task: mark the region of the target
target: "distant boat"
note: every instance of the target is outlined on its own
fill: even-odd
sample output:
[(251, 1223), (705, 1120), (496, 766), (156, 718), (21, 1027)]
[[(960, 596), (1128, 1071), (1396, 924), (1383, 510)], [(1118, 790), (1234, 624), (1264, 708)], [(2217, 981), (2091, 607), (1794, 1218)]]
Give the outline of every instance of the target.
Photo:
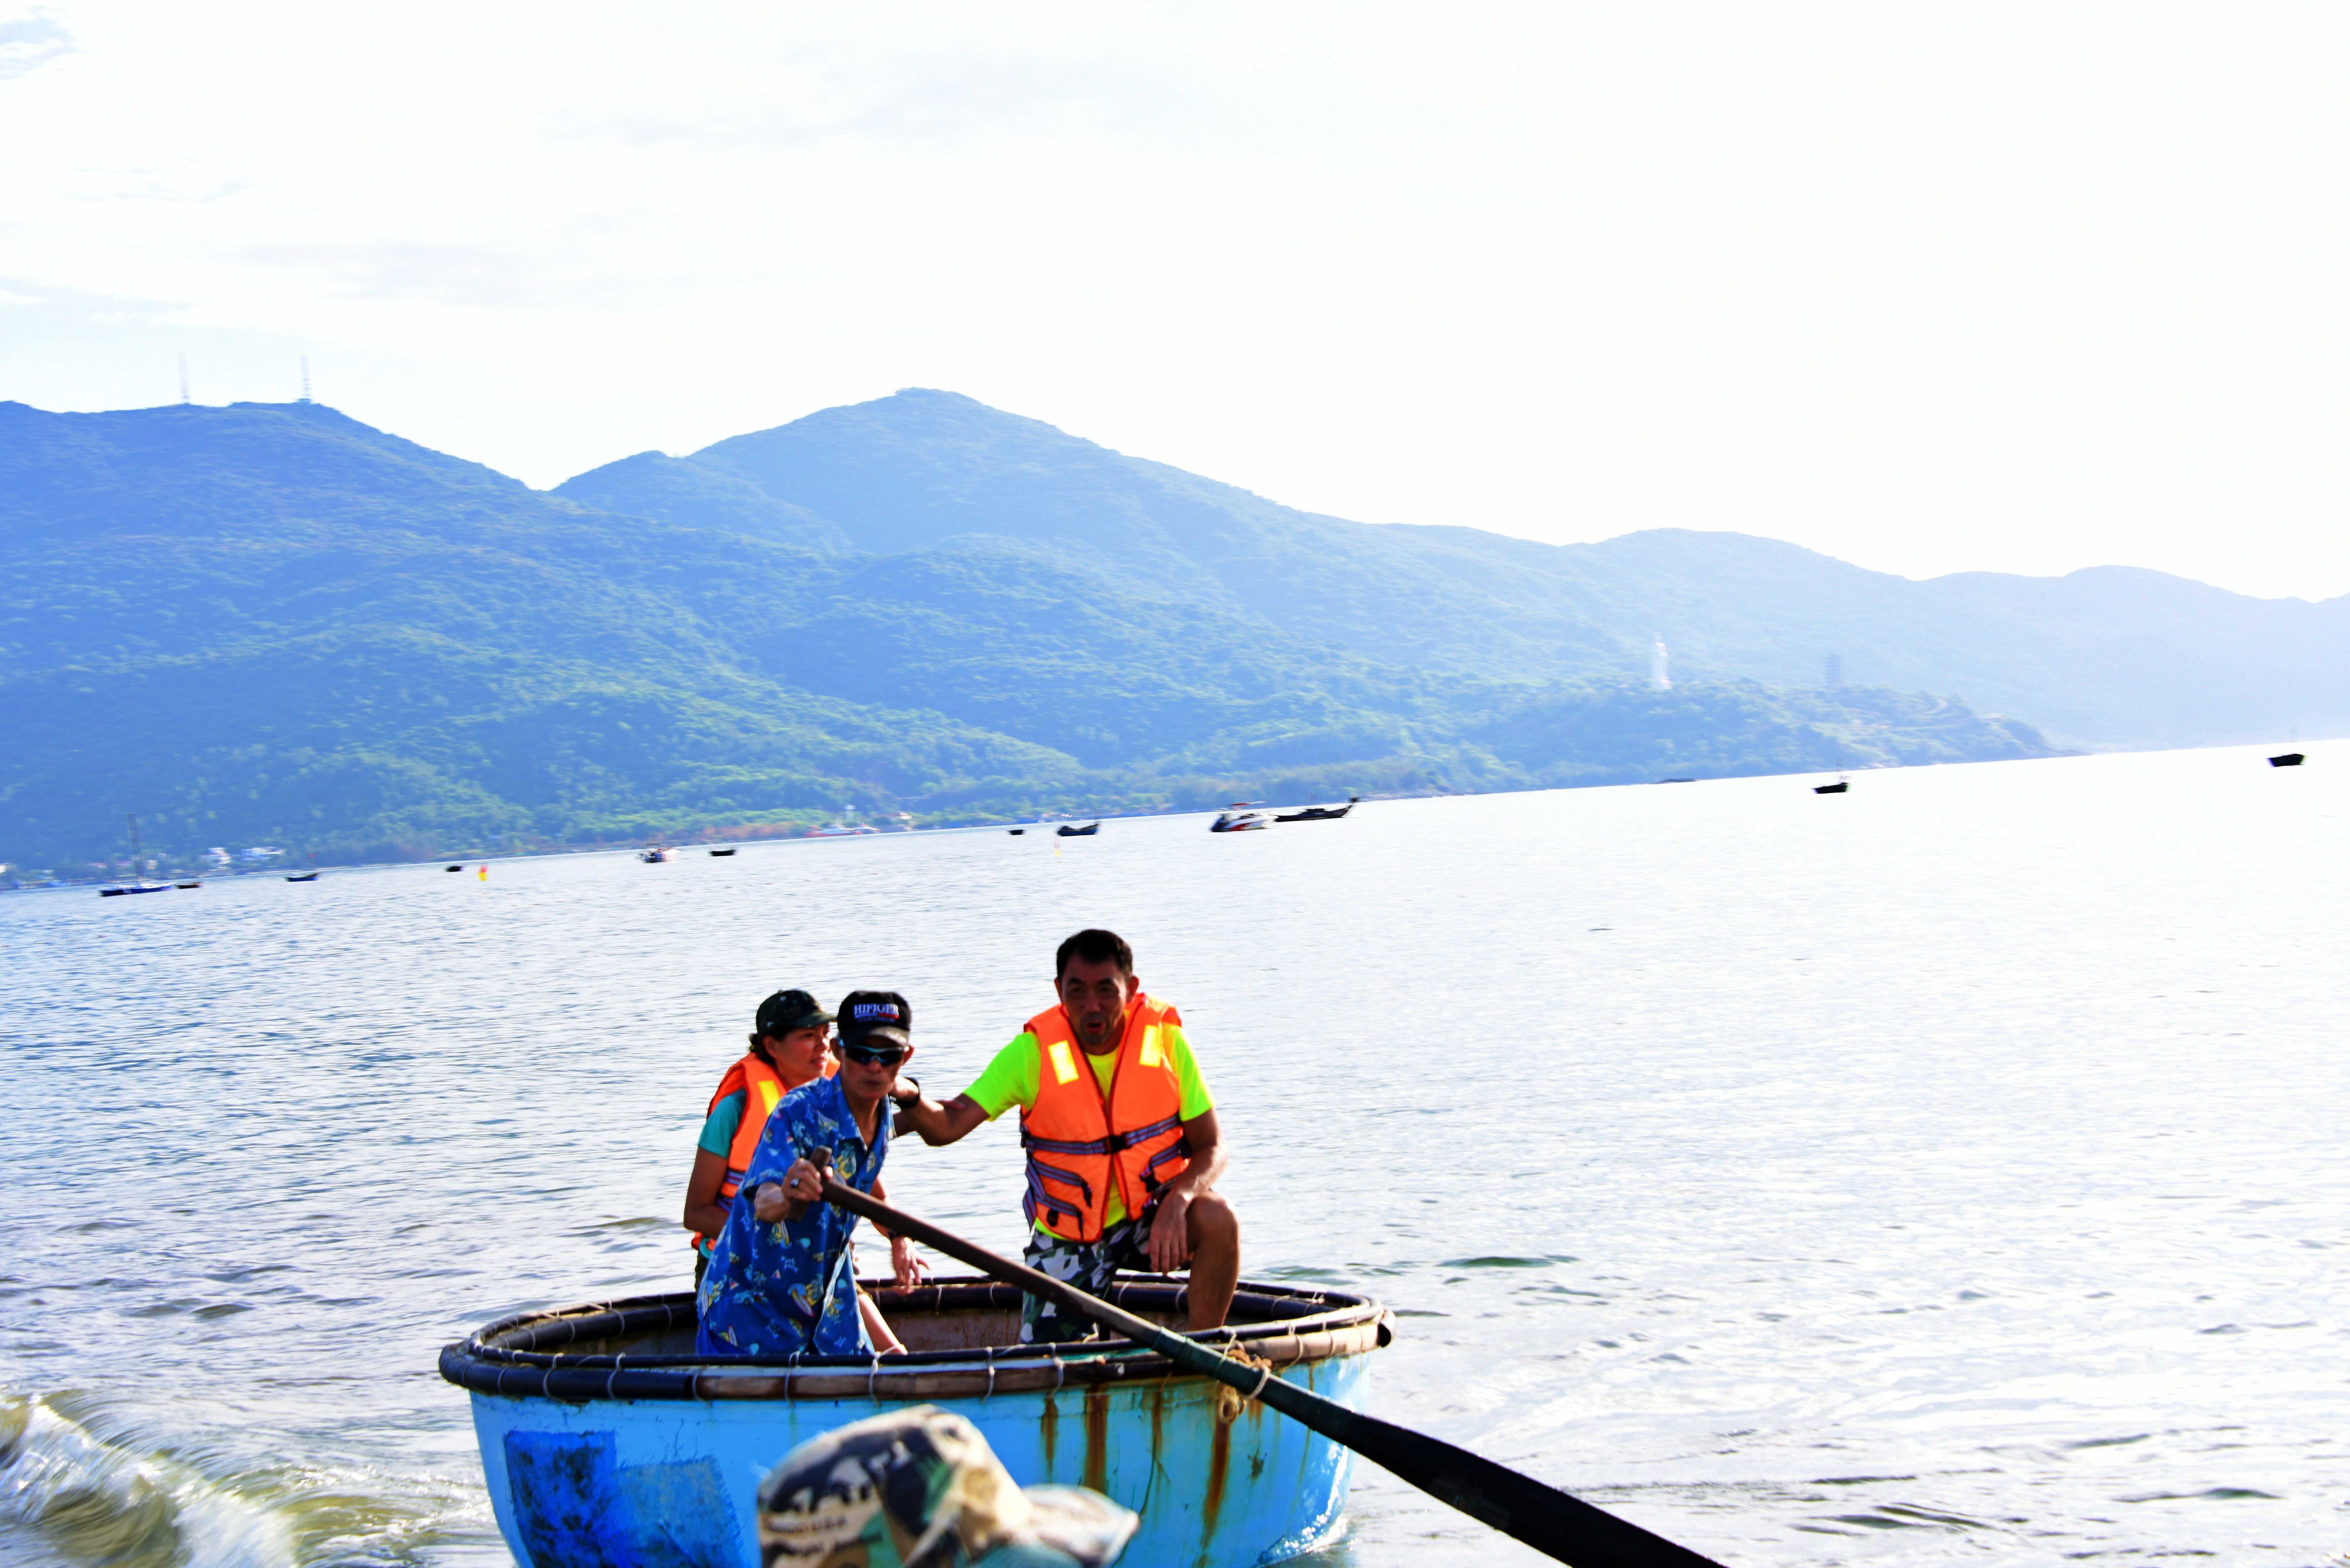
[(1010, 836), (1021, 836), (1024, 834), (1025, 830), (1024, 827), (1013, 827), (1006, 830)]
[(1837, 794), (1848, 792), (1848, 782), (1841, 780), (1833, 784), (1814, 786), (1814, 793), (1820, 794)]
[(452, 864), (444, 867), (444, 872), (461, 872), (463, 868), (463, 864)]
[(1211, 833), (1226, 833), (1269, 829), (1272, 821), (1261, 812), (1244, 809), (1255, 803), (1233, 803), (1232, 808), (1221, 813), (1210, 827)]
[(1347, 803), (1345, 806), (1328, 807), (1315, 805), (1306, 807), (1296, 813), (1275, 815), (1273, 820), (1277, 823), (1336, 820), (1347, 816), (1355, 804), (1358, 803), (1359, 796), (1350, 795)]
[(667, 847), (660, 846), (656, 846), (639, 853), (639, 858), (644, 863), (652, 864), (666, 863), (670, 857)]
[(826, 837), (876, 835), (879, 830), (868, 826), (846, 826), (835, 825), (807, 829), (803, 837)]
[(1687, 777), (1675, 777), (1658, 780), (1657, 784), (1677, 784), (1695, 782), (1694, 778)]
[(1096, 821), (1080, 827), (1066, 824), (1060, 825), (1056, 830), (1057, 836), (1063, 837), (1097, 836), (1101, 825), (1099, 821)]
[(313, 870), (303, 874), (289, 874), (285, 877), (285, 880), (290, 883), (306, 883), (319, 880), (319, 871)]
[(182, 890), (195, 889), (201, 888), (202, 884), (200, 881), (186, 881), (174, 884), (175, 888)]
[(140, 869), (143, 862), (143, 856), (135, 813), (127, 814), (133, 847), (131, 861), (133, 881), (130, 885), (101, 889), (100, 897), (113, 897), (151, 893), (171, 890), (170, 884), (147, 884), (139, 880)]
[(2268, 757), (2269, 763), (2273, 767), (2289, 767), (2302, 765), (2304, 761), (2304, 754), (2297, 752)]
[(707, 852), (712, 857), (730, 857), (736, 854), (736, 847), (731, 847), (712, 848)]

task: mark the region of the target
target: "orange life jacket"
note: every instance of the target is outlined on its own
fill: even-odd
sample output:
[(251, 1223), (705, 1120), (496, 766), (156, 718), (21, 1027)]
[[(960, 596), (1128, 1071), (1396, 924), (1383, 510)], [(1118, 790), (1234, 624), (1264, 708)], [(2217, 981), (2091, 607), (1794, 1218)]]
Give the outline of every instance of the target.
[(1031, 1221), (1066, 1240), (1092, 1243), (1102, 1236), (1110, 1192), (1118, 1192), (1129, 1217), (1139, 1217), (1161, 1187), (1189, 1167), (1191, 1149), (1181, 1127), (1180, 1085), (1163, 1036), (1181, 1022), (1176, 1009), (1138, 992), (1129, 1004), (1109, 1091), (1105, 1096), (1061, 1006), (1037, 1015), (1026, 1024), (1040, 1052), (1037, 1103), (1022, 1115), (1022, 1142), (1027, 1153), (1027, 1189), (1023, 1209)]
[[(705, 1110), (705, 1120), (723, 1098), (738, 1090), (745, 1093), (745, 1104), (729, 1149), (726, 1172), (719, 1189), (718, 1202), (729, 1203), (740, 1189), (767, 1119), (788, 1091), (774, 1066), (754, 1053), (747, 1053), (729, 1067)], [(709, 1240), (688, 1227), (696, 1249), (707, 1248)], [(834, 1064), (827, 1059), (826, 1075), (829, 1075)]]

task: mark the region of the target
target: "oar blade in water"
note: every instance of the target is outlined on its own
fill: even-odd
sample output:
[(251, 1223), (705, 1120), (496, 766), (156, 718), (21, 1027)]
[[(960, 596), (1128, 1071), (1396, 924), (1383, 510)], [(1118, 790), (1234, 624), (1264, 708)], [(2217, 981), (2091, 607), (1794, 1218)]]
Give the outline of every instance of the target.
[[(1336, 1406), (1348, 1418), (1346, 1432), (1323, 1432), (1453, 1508), (1562, 1562), (1582, 1568), (1720, 1568), (1711, 1560), (1537, 1480), (1440, 1439)], [(1268, 1383), (1265, 1401), (1282, 1409), (1286, 1403)]]
[(1362, 1414), (1271, 1375), (1266, 1367), (1232, 1360), (1208, 1345), (1171, 1332), (1067, 1284), (1011, 1261), (839, 1182), (827, 1171), (823, 1198), (1028, 1292), (1061, 1304), (1191, 1370), (1216, 1378), (1379, 1464), (1395, 1475), (1451, 1506), (1574, 1568), (1721, 1568), (1713, 1561), (1530, 1478), (1448, 1443)]

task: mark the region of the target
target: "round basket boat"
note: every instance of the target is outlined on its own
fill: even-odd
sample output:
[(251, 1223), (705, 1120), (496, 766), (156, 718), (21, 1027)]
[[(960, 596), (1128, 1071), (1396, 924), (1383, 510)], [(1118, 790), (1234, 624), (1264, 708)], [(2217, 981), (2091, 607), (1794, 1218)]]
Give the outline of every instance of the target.
[[(1180, 1371), (1162, 1356), (1119, 1339), (1055, 1347), (1017, 1345), (1021, 1293), (1008, 1285), (970, 1278), (899, 1290), (878, 1281), (864, 1283), (910, 1353), (884, 1359), (808, 1355), (783, 1360), (694, 1355), (694, 1299), (689, 1294), (639, 1298), (509, 1318), (442, 1351), (441, 1375), (469, 1391), (490, 1496), (501, 1532), (522, 1568), (761, 1568), (754, 1493), (763, 1476), (800, 1441), (893, 1406), (933, 1403), (970, 1418), (1020, 1484), (1084, 1484), (1139, 1513), (1139, 1528), (1121, 1562), (1136, 1568), (1251, 1568), (1306, 1551), (1335, 1531), (1348, 1492), (1350, 1451), (1206, 1377)], [(1359, 1408), (1368, 1355), (1392, 1338), (1389, 1314), (1365, 1297), (1243, 1283), (1227, 1329), (1199, 1335), (1326, 1397)], [(1177, 1322), (1181, 1285), (1160, 1279), (1118, 1282), (1107, 1299), (1156, 1323)]]

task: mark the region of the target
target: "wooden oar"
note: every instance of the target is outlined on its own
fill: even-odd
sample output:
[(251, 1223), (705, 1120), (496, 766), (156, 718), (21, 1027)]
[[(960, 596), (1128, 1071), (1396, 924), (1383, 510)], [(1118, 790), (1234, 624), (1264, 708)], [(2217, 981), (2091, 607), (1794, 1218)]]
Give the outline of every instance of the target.
[(1076, 1312), (1194, 1372), (1215, 1378), (1351, 1449), (1456, 1509), (1561, 1562), (1585, 1568), (1721, 1568), (1711, 1560), (1518, 1472), (1433, 1438), (1364, 1415), (1167, 1329), (993, 1252), (845, 1185), (828, 1173), (824, 1177), (823, 1198), (899, 1234), (910, 1236), (1006, 1282)]

